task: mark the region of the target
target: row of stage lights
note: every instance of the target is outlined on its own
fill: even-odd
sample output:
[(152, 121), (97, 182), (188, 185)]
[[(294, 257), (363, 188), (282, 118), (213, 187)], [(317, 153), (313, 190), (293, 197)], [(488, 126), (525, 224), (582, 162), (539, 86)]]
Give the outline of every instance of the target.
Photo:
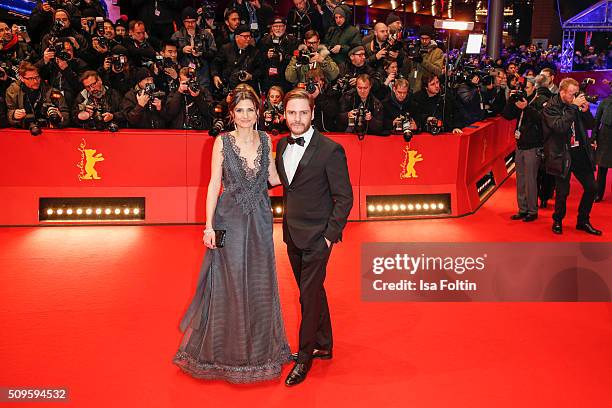
[(56, 209), (50, 208), (45, 211), (48, 216), (78, 215), (76, 216), (87, 215), (103, 215), (120, 215), (122, 214), (126, 216), (133, 215), (139, 215), (141, 211), (139, 208), (135, 208), (131, 209), (127, 208), (124, 209), (118, 208), (113, 209), (109, 208), (104, 209), (100, 208), (92, 209), (94, 208), (85, 208), (87, 209), (79, 208), (74, 209), (72, 208), (58, 208)]
[(432, 210), (437, 211), (444, 210), (446, 206), (442, 203), (421, 203), (411, 204), (413, 203), (406, 204), (402, 203), (398, 204), (394, 203), (392, 204), (376, 204), (378, 205), (370, 204), (368, 206), (368, 210), (370, 213), (383, 212), (390, 212), (407, 211), (428, 211)]

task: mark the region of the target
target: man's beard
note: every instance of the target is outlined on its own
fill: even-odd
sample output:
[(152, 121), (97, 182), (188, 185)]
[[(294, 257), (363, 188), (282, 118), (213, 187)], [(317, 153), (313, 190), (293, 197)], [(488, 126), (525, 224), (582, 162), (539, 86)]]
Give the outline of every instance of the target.
[[(290, 124), (289, 128), (292, 134), (294, 135), (298, 135), (298, 136), (307, 132), (309, 127), (307, 127), (305, 123), (300, 123), (302, 122), (295, 124)], [(296, 133), (294, 130), (293, 126), (296, 126), (294, 125), (303, 126), (303, 131), (300, 133)]]

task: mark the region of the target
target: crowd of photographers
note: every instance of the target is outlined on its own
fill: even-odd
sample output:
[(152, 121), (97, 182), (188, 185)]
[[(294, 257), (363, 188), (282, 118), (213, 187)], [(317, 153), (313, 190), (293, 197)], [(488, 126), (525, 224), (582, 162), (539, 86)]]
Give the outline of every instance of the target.
[(365, 36), (354, 26), (350, 7), (328, 0), (311, 3), (307, 0), (295, 0), (287, 16), (276, 16), (271, 6), (261, 0), (234, 0), (223, 13), (223, 22), (214, 27), (215, 4), (207, 3), (195, 10), (182, 0), (132, 2), (126, 18), (113, 22), (106, 18), (100, 0), (40, 0), (31, 15), (29, 28), (0, 22), (0, 125), (27, 129), (39, 135), (44, 127), (71, 127), (116, 131), (122, 128), (206, 129), (214, 136), (227, 128), (227, 94), (239, 83), (246, 82), (259, 91), (266, 101), (260, 127), (273, 133), (285, 131), (282, 102), (284, 93), (297, 86), (305, 88), (315, 99), (315, 124), (320, 130), (379, 135), (401, 134), (408, 141), (418, 132), (439, 133), (443, 131), (459, 133), (467, 125), (502, 112), (515, 90), (525, 91), (537, 73), (549, 78), (546, 87), (554, 93), (555, 49), (538, 50), (533, 47), (510, 47), (504, 51), (504, 57), (496, 61), (480, 56), (472, 58), (452, 51), (445, 54), (444, 45), (436, 42), (433, 27), (420, 27), (415, 37), (407, 37), (400, 18), (392, 13)]

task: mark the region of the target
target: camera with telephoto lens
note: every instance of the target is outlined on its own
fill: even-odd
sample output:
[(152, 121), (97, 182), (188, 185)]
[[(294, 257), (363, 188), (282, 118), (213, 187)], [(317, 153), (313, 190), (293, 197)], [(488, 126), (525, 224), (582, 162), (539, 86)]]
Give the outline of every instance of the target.
[(580, 83), (579, 87), (579, 91), (575, 96), (580, 96), (578, 95), (583, 94), (587, 102), (592, 103), (596, 103), (598, 100), (598, 95), (590, 95), (586, 93), (587, 87), (596, 83), (595, 79), (591, 78), (586, 78)]
[(2, 75), (5, 74), (10, 78), (14, 79), (17, 78), (18, 74), (18, 66), (17, 66), (5, 61), (0, 61), (0, 76), (4, 76)]
[(110, 62), (112, 66), (115, 71), (123, 71), (124, 68), (127, 63), (127, 57), (124, 55), (113, 54), (110, 58)]
[(44, 102), (41, 109), (43, 114), (47, 118), (49, 122), (53, 127), (60, 128), (62, 127), (62, 117), (60, 111), (59, 112), (60, 101), (63, 96), (61, 92), (56, 90), (52, 90), (50, 94), (50, 102)]
[(386, 52), (397, 52), (401, 50), (403, 46), (402, 42), (397, 38), (397, 34), (390, 34), (389, 39), (395, 40), (392, 42), (388, 41), (390, 40), (385, 41), (385, 42), (382, 48), (386, 50), (388, 51)]
[(337, 93), (345, 93), (349, 90), (351, 86), (350, 84), (350, 80), (354, 78), (351, 74), (347, 74), (342, 77), (338, 78), (334, 84), (332, 85), (331, 90)]
[(161, 55), (157, 55), (156, 58), (156, 63), (159, 69), (163, 71), (164, 69), (171, 68), (176, 68), (176, 65), (172, 59), (172, 58), (160, 56)]
[(226, 115), (225, 110), (222, 104), (217, 104), (213, 109), (213, 119), (212, 126), (208, 133), (211, 136), (215, 137), (219, 135), (223, 131), (225, 127), (225, 119)]
[[(281, 116), (284, 109), (283, 108), (282, 102), (277, 106), (271, 105), (267, 101), (265, 105), (264, 118), (264, 126), (266, 131), (270, 131), (273, 135), (277, 135), (279, 133), (279, 129), (278, 129), (281, 124)], [(269, 115), (270, 119), (266, 119)]]
[(307, 66), (310, 64), (311, 53), (309, 49), (307, 48), (305, 49), (298, 49), (294, 51), (294, 55), (296, 59), (296, 67)]
[(237, 77), (240, 82), (244, 82), (247, 81), (248, 74), (246, 70), (241, 70), (237, 72)]
[(396, 134), (402, 134), (405, 141), (410, 142), (414, 135), (414, 129), (412, 129), (412, 122), (411, 124), (412, 119), (407, 111), (406, 113), (400, 114), (397, 119), (399, 119), (395, 127), (394, 132)]
[(426, 122), (425, 125), (425, 131), (433, 135), (437, 135), (440, 134), (443, 129), (443, 121), (435, 117), (429, 117)]
[(362, 140), (365, 135), (367, 126), (366, 115), (368, 111), (364, 103), (360, 103), (360, 105), (354, 110), (355, 114), (354, 118), (349, 118), (348, 122), (348, 126), (352, 131), (358, 135), (359, 140)]
[(197, 78), (195, 69), (193, 68), (189, 68), (187, 74), (188, 79), (187, 84), (186, 82), (188, 88), (191, 92), (196, 93), (200, 91), (201, 90), (200, 85), (200, 84)]
[(72, 58), (70, 54), (66, 51), (65, 47), (64, 42), (57, 42), (55, 43), (48, 48), (55, 53), (55, 58), (59, 58), (65, 61), (69, 61)]
[(272, 52), (272, 56), (273, 57), (269, 58), (271, 66), (277, 67), (281, 65), (280, 64), (282, 60), (282, 53), (280, 47), (280, 41), (277, 37), (272, 39), (273, 47), (268, 50)]
[(527, 94), (525, 90), (523, 89), (520, 89), (513, 91), (509, 96), (508, 100), (513, 103), (526, 100), (527, 98)]
[(105, 122), (103, 115), (108, 112), (102, 104), (95, 102), (91, 107), (93, 111), (91, 117), (93, 121), (93, 128), (96, 130), (107, 130), (111, 132), (116, 132), (119, 130), (119, 126), (113, 121)]
[(409, 58), (416, 59), (422, 58), (425, 54), (429, 51), (427, 47), (422, 46), (421, 40), (413, 40), (406, 43), (406, 54)]
[(42, 132), (42, 128), (48, 124), (46, 119), (38, 118), (33, 114), (27, 114), (23, 119), (24, 128), (28, 128), (29, 131), (32, 136), (39, 136)]
[(470, 83), (473, 78), (477, 76), (480, 78), (480, 82), (490, 75), (488, 71), (482, 70), (475, 66), (471, 65), (463, 65), (457, 70), (452, 74), (450, 80), (452, 84), (458, 85), (464, 83)]
[(147, 83), (142, 92), (150, 97), (147, 107), (150, 110), (154, 110), (153, 101), (156, 98), (161, 100), (166, 96), (165, 92), (157, 90), (154, 83)]

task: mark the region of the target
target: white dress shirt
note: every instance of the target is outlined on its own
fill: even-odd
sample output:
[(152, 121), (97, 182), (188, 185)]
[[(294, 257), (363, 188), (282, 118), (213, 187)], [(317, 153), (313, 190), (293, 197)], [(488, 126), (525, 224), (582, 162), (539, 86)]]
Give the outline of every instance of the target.
[[(310, 129), (303, 134), (297, 137), (304, 137), (305, 142), (303, 147), (296, 143), (292, 144), (288, 144), (283, 154), (284, 167), (286, 173), (290, 185), (295, 175), (297, 168), (303, 156), (305, 151), (309, 144), (312, 138), (314, 132), (314, 128), (310, 126)], [(298, 138), (292, 134), (288, 137)]]

